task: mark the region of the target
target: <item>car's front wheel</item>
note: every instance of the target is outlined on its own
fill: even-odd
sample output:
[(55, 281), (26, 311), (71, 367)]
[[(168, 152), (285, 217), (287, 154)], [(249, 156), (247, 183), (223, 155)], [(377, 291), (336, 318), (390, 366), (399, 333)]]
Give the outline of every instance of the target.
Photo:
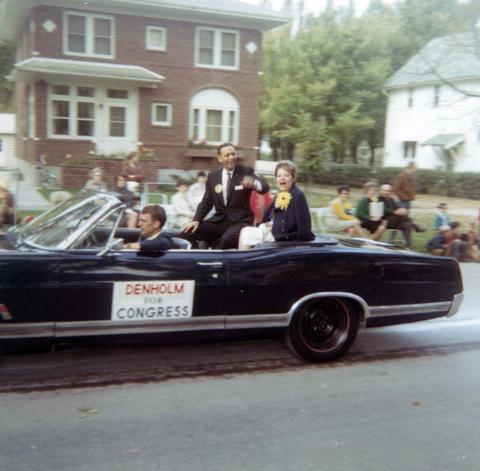
[(359, 321), (357, 313), (349, 303), (337, 298), (321, 298), (310, 302), (301, 307), (293, 316), (286, 334), (287, 345), (299, 356), (310, 361), (318, 362), (334, 360), (345, 353), (353, 343), (357, 334)]

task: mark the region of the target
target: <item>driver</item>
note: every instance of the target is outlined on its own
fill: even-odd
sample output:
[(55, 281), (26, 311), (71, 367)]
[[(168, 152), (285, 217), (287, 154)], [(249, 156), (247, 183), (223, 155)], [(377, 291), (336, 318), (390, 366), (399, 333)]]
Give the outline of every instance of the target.
[(160, 233), (166, 221), (166, 213), (163, 207), (159, 205), (147, 205), (142, 210), (139, 219), (139, 225), (141, 232), (141, 236), (139, 242), (128, 243), (124, 245), (124, 249), (133, 249), (147, 252), (164, 251), (171, 249), (173, 246), (173, 241), (168, 237)]

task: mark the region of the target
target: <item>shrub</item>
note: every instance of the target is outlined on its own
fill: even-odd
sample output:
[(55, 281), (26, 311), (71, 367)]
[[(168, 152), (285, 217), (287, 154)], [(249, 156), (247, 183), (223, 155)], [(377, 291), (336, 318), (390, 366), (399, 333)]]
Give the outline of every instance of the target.
[[(321, 184), (336, 185), (345, 184), (357, 188), (362, 188), (364, 183), (371, 180), (379, 184), (388, 183), (393, 184), (395, 179), (404, 169), (396, 167), (373, 167), (362, 165), (348, 165), (330, 164), (317, 173), (300, 172), (299, 181)], [(480, 199), (480, 173), (472, 172), (451, 173), (441, 170), (431, 170), (421, 169), (416, 172), (416, 185), (418, 193), (473, 199)]]

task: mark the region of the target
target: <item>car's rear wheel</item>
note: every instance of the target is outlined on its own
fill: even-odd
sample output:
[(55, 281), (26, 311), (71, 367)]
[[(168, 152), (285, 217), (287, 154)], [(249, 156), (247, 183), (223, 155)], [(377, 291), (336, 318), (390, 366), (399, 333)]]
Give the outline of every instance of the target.
[(354, 308), (347, 302), (337, 298), (321, 298), (310, 302), (301, 307), (293, 316), (286, 334), (287, 345), (299, 356), (310, 361), (318, 362), (334, 360), (345, 353), (354, 342), (358, 329), (358, 315)]

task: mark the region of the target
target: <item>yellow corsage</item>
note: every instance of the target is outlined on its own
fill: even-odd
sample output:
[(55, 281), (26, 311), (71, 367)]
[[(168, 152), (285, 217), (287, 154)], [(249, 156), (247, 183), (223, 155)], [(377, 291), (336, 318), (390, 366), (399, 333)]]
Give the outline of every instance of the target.
[(291, 201), (292, 197), (291, 193), (290, 193), (286, 191), (279, 192), (275, 200), (275, 207), (278, 209), (282, 210), (286, 210), (288, 207)]

